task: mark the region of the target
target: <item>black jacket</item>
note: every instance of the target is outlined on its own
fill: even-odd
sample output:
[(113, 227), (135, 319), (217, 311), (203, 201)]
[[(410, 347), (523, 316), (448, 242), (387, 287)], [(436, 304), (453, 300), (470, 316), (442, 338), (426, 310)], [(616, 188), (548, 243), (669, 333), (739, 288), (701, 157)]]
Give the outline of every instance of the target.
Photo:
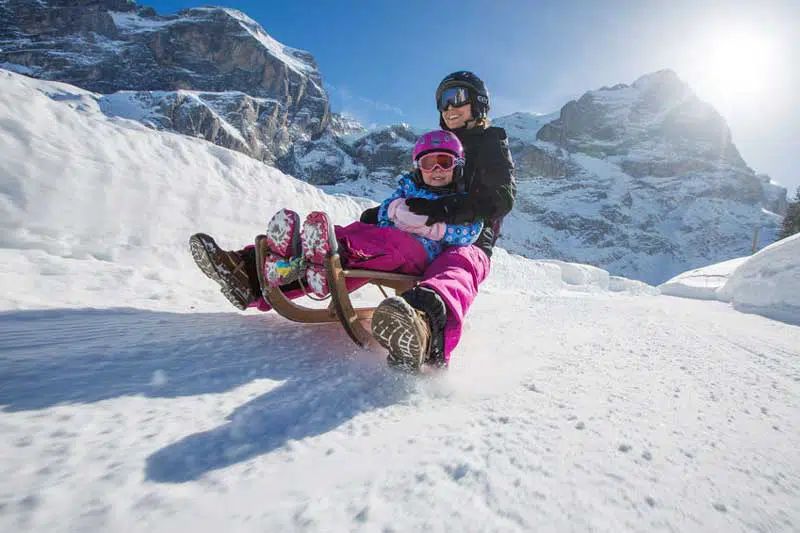
[(504, 129), (497, 127), (491, 127), (484, 129), (478, 128), (453, 130), (464, 145), (466, 164), (462, 181), (467, 195), (460, 198), (458, 205), (451, 209), (452, 214), (446, 222), (453, 223), (461, 223), (478, 220), (484, 220), (484, 228), (475, 244), (490, 256), (495, 242), (499, 236), (500, 227), (503, 217), (510, 212), (513, 206), (516, 193), (513, 160), (509, 149), (507, 136)]
[[(455, 224), (460, 224), (480, 220), (484, 220), (484, 228), (475, 244), (489, 256), (498, 237), (502, 218), (512, 209), (516, 193), (516, 187), (514, 175), (514, 165), (505, 131), (497, 126), (487, 128), (463, 128), (452, 130), (459, 138), (465, 150), (466, 165), (459, 186), (459, 190), (468, 194), (455, 198), (456, 204), (449, 209), (450, 215), (444, 222)], [(361, 222), (377, 224), (377, 207), (365, 211), (361, 217)]]

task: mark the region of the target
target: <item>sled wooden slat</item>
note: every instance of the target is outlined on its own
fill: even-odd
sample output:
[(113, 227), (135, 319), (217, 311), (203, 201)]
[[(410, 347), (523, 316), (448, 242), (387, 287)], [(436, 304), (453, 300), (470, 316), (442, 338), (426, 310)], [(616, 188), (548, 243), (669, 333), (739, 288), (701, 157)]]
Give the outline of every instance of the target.
[(392, 280), (412, 282), (416, 282), (422, 279), (421, 277), (391, 272), (385, 272), (369, 270), (353, 269), (344, 269), (343, 272), (346, 278), (369, 278), (377, 280)]
[[(326, 258), (326, 266), (328, 283), (331, 293), (332, 303), (343, 327), (352, 340), (361, 347), (366, 347), (372, 337), (370, 332), (361, 324), (358, 314), (352, 306), (345, 282), (346, 277), (338, 254), (334, 254)], [(372, 313), (370, 308), (370, 319)]]
[(306, 323), (327, 323), (340, 321), (334, 311), (328, 308), (311, 308), (296, 304), (287, 298), (280, 289), (276, 288), (267, 287), (262, 289), (263, 295), (272, 308), (280, 315), (292, 321)]
[(271, 287), (265, 283), (263, 267), (267, 252), (265, 236), (258, 236), (255, 243), (256, 265), (262, 296), (277, 313), (290, 320), (303, 323), (323, 323), (340, 322), (350, 338), (359, 346), (366, 347), (372, 337), (369, 329), (361, 323), (372, 318), (375, 308), (353, 308), (345, 282), (347, 278), (367, 278), (370, 283), (391, 288), (399, 293), (413, 287), (421, 278), (409, 275), (376, 271), (354, 269), (346, 270), (342, 267), (338, 253), (328, 257), (325, 262), (329, 287), (331, 292), (331, 304), (326, 308), (312, 308), (297, 304), (287, 298), (280, 289)]
[(344, 270), (344, 274), (346, 278), (369, 278), (371, 284), (387, 287), (393, 289), (399, 294), (415, 286), (421, 279), (421, 277), (396, 273), (366, 270), (352, 269)]

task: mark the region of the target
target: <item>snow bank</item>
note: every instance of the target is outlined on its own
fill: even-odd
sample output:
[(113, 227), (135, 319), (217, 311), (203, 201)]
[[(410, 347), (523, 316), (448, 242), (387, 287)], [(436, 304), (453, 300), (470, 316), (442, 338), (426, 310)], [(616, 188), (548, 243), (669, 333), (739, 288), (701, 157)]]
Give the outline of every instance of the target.
[(556, 260), (533, 260), (509, 253), (505, 249), (496, 248), (492, 257), (492, 271), (486, 286), (489, 290), (500, 287), (509, 288), (522, 293), (543, 294), (554, 294), (563, 290), (588, 293), (601, 292), (612, 292), (633, 295), (648, 295), (652, 296), (660, 294), (659, 290), (643, 282), (609, 275), (608, 271), (589, 265), (572, 263)]
[(713, 300), (719, 299), (717, 292), (726, 283), (733, 272), (749, 258), (743, 257), (684, 272), (658, 286), (662, 294), (689, 298)]
[(557, 265), (561, 272), (561, 279), (567, 285), (572, 287), (591, 290), (596, 289), (603, 290), (607, 290), (609, 286), (609, 273), (602, 269), (593, 266), (582, 264), (569, 263), (557, 260), (544, 260), (545, 263)]
[(692, 298), (718, 300), (731, 303), (736, 309), (754, 313), (800, 325), (800, 235), (796, 235), (772, 244), (752, 256), (739, 258), (683, 273), (658, 286), (663, 294)]
[(617, 276), (609, 276), (608, 290), (614, 292), (625, 293), (637, 295), (644, 295), (655, 296), (662, 293), (659, 289), (641, 281), (635, 280)]
[(721, 300), (731, 302), (735, 308), (745, 311), (753, 312), (800, 325), (800, 233), (772, 244), (752, 256), (735, 270), (728, 281), (717, 293)]

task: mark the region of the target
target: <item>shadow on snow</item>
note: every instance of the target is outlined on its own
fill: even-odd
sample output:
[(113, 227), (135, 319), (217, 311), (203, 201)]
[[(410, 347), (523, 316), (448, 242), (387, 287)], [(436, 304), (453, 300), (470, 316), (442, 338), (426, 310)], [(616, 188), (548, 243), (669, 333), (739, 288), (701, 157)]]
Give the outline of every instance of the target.
[(89, 403), (130, 395), (164, 398), (226, 392), (256, 379), (272, 379), (284, 383), (234, 410), (225, 424), (213, 430), (191, 435), (152, 454), (147, 460), (146, 478), (158, 482), (182, 482), (195, 479), (206, 473), (267, 453), (292, 440), (325, 433), (361, 413), (405, 400), (413, 387), (414, 380), (387, 369), (380, 350), (364, 351), (351, 344), (338, 325), (306, 325), (290, 323), (272, 315), (246, 316), (235, 314), (180, 314), (127, 309), (87, 310), (32, 311), (0, 313), (0, 404), (5, 412), (42, 409), (62, 403)]

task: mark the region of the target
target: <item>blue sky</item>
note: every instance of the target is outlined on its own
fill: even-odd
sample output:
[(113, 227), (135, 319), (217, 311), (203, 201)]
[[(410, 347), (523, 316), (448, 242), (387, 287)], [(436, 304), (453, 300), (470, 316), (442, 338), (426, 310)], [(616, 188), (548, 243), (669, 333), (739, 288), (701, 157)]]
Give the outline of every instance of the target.
[[(713, 104), (729, 122), (735, 143), (746, 160), (757, 172), (767, 172), (793, 192), (800, 184), (796, 153), (800, 152), (800, 67), (800, 34), (791, 25), (800, 19), (800, 0), (702, 2), (610, 1), (587, 2), (513, 1), (370, 1), (268, 2), (252, 0), (220, 0), (213, 3), (239, 9), (262, 24), (267, 32), (282, 43), (311, 52), (316, 58), (331, 98), (333, 110), (351, 114), (367, 125), (405, 122), (422, 127), (433, 127), (437, 120), (432, 93), (443, 75), (458, 69), (471, 69), (487, 81), (492, 97), (492, 117), (519, 111), (550, 113), (589, 89), (633, 81), (641, 75), (665, 68), (674, 69), (703, 99)], [(187, 0), (142, 1), (163, 15), (204, 3)]]

